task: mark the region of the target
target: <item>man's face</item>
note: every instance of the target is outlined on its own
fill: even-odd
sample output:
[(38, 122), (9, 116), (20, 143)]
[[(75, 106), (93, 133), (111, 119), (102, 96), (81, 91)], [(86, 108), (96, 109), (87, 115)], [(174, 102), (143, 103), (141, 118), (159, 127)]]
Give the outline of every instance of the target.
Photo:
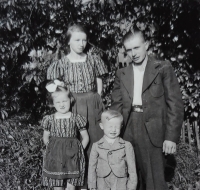
[(127, 55), (128, 55), (135, 64), (142, 64), (147, 54), (148, 44), (149, 46), (148, 42), (145, 42), (143, 37), (141, 33), (137, 33), (135, 34), (124, 42), (124, 46), (126, 50)]
[(122, 123), (120, 118), (113, 118), (109, 120), (106, 119), (100, 123), (100, 126), (103, 131), (104, 131), (104, 135), (108, 138), (110, 139), (114, 139), (118, 137), (120, 133), (121, 127), (121, 123)]

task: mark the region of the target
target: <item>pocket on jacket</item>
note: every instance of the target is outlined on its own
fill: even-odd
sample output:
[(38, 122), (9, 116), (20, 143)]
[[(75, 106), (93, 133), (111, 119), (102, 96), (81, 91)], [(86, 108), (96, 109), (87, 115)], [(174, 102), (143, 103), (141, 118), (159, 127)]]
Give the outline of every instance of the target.
[(150, 87), (150, 92), (153, 97), (157, 98), (162, 96), (163, 94), (164, 96), (164, 89), (162, 83), (157, 83), (153, 82), (153, 83)]

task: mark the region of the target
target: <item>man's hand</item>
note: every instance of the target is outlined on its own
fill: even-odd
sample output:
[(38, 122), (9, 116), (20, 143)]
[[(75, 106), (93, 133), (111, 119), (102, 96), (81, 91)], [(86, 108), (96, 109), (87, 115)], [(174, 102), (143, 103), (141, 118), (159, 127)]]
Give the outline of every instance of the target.
[(175, 143), (171, 141), (165, 140), (163, 144), (163, 152), (166, 154), (164, 155), (171, 154), (172, 154), (176, 152), (176, 143)]

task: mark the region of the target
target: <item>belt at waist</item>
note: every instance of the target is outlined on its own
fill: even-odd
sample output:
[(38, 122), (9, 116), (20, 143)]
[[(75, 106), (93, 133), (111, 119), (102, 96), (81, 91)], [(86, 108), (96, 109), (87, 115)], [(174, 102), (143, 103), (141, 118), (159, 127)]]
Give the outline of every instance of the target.
[(133, 105), (131, 109), (132, 112), (143, 112), (143, 109), (142, 105)]

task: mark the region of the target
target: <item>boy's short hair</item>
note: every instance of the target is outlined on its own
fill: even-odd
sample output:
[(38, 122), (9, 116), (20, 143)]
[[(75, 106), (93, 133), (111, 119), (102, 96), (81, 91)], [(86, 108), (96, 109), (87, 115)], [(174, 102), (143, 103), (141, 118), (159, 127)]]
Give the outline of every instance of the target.
[(103, 122), (105, 120), (109, 121), (109, 120), (114, 118), (118, 118), (122, 121), (121, 122), (123, 121), (123, 117), (121, 113), (115, 110), (110, 110), (112, 109), (108, 110), (105, 110), (101, 115), (101, 122)]

